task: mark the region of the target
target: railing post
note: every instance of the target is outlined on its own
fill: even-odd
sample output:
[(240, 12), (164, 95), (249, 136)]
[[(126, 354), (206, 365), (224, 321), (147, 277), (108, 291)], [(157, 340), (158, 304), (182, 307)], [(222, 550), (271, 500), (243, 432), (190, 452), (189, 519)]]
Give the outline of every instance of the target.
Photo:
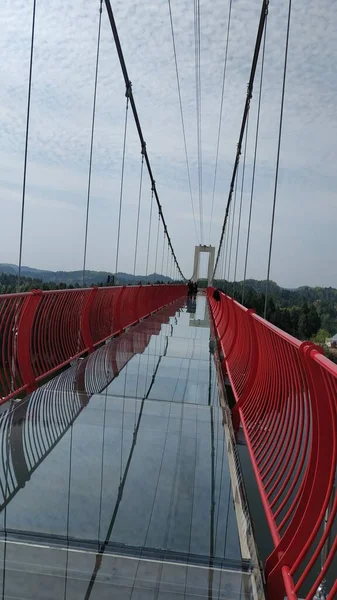
[(17, 331), (17, 359), (20, 372), (24, 383), (27, 387), (27, 393), (31, 393), (37, 387), (36, 383), (35, 374), (33, 368), (31, 350), (31, 339), (34, 320), (35, 315), (42, 296), (42, 290), (32, 290), (26, 298), (21, 311)]
[(81, 317), (81, 330), (82, 338), (84, 342), (86, 350), (90, 353), (94, 350), (93, 340), (92, 338), (90, 326), (90, 316), (93, 302), (96, 296), (98, 291), (98, 287), (93, 287), (89, 292), (83, 307)]

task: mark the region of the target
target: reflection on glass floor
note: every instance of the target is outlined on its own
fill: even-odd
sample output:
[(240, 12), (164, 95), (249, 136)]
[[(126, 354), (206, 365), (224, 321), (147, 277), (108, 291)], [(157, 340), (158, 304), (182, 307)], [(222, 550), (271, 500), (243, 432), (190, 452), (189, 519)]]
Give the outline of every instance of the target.
[[(2, 451), (0, 471), (0, 527), (3, 533), (0, 552), (3, 598), (177, 598), (252, 598), (249, 560), (242, 560), (232, 494), (228, 462), (213, 361), (209, 351), (209, 326), (200, 319), (193, 320), (182, 304), (176, 303), (154, 315), (68, 369), (19, 404), (5, 407), (0, 417), (0, 428)], [(205, 298), (198, 298), (197, 308), (203, 313)]]

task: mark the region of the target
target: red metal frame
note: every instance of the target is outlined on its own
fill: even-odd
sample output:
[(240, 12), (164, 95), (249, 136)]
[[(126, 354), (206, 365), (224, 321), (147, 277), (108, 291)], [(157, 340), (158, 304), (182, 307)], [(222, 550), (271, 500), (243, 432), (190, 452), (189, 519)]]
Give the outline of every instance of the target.
[(337, 599), (336, 569), (332, 572), (337, 559), (337, 496), (335, 488), (337, 477), (337, 366), (323, 356), (322, 349), (310, 342), (301, 342), (271, 324), (222, 293), (219, 302), (213, 298), (214, 288), (208, 288), (208, 300), (223, 358), (222, 365), (229, 378), (236, 401), (232, 414), (234, 429), (242, 426), (274, 547), (266, 562), (267, 596), (269, 600), (298, 599), (312, 600), (328, 573), (330, 584), (327, 600)]
[(106, 340), (138, 322), (153, 312), (171, 303), (186, 294), (186, 285), (152, 285), (139, 286), (46, 291), (36, 290), (23, 294), (0, 295), (0, 404), (23, 393), (30, 392), (36, 388), (38, 383), (83, 354), (92, 352), (94, 348)]

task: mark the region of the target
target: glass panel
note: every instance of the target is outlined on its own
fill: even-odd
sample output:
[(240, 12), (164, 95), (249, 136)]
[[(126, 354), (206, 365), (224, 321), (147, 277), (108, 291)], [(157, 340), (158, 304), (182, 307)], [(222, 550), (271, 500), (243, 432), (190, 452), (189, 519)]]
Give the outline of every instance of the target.
[(200, 566), (175, 564), (108, 554), (98, 555), (93, 552), (74, 551), (70, 549), (52, 548), (7, 542), (2, 552), (3, 556), (0, 569), (3, 581), (3, 599), (21, 598), (24, 589), (24, 597), (39, 600), (53, 600), (58, 597), (67, 600), (109, 600), (113, 598), (119, 600), (174, 600), (178, 598), (189, 600), (196, 598), (203, 600), (253, 600), (251, 577), (249, 573), (230, 570), (220, 570), (210, 567), (205, 568)]
[[(149, 598), (192, 597), (250, 598), (250, 575), (240, 573), (250, 567), (241, 558), (237, 527), (214, 363), (209, 350), (209, 330), (203, 301), (198, 308), (199, 299), (193, 313), (181, 309), (173, 316), (168, 313), (154, 315), (69, 368), (11, 409), (4, 407), (0, 416), (1, 455), (0, 474), (2, 508), (0, 526), (6, 540), (17, 540), (17, 545), (6, 544), (3, 562), (6, 573), (6, 593), (15, 595), (21, 578), (26, 579), (28, 588), (36, 598), (58, 597), (85, 598), (93, 572), (95, 578), (89, 597), (111, 597), (111, 590), (122, 598)], [(48, 596), (47, 579), (56, 581), (54, 595)], [(104, 564), (116, 567), (113, 578), (104, 571)], [(46, 543), (56, 548), (43, 550), (45, 559), (36, 546)], [(78, 554), (56, 549), (60, 546), (82, 550)], [(227, 573), (224, 586), (221, 582), (223, 573)], [(18, 568), (24, 573), (14, 579)]]

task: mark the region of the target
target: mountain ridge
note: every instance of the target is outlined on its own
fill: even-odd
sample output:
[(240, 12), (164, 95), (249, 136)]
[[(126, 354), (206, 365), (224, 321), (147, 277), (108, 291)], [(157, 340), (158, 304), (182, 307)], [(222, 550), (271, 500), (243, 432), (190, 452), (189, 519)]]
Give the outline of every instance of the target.
[[(23, 265), (21, 269), (21, 273), (23, 277), (38, 279), (46, 283), (51, 283), (82, 284), (83, 278), (83, 270), (69, 271), (55, 271), (35, 268)], [(148, 275), (134, 275), (120, 271), (116, 276), (117, 283), (123, 284), (138, 283), (139, 281), (148, 283), (158, 281), (171, 282), (171, 278), (157, 273), (153, 273)], [(85, 270), (86, 285), (105, 284), (109, 278), (113, 277), (112, 272), (103, 271)], [(10, 263), (0, 263), (0, 273), (14, 275), (18, 275), (18, 266)]]

